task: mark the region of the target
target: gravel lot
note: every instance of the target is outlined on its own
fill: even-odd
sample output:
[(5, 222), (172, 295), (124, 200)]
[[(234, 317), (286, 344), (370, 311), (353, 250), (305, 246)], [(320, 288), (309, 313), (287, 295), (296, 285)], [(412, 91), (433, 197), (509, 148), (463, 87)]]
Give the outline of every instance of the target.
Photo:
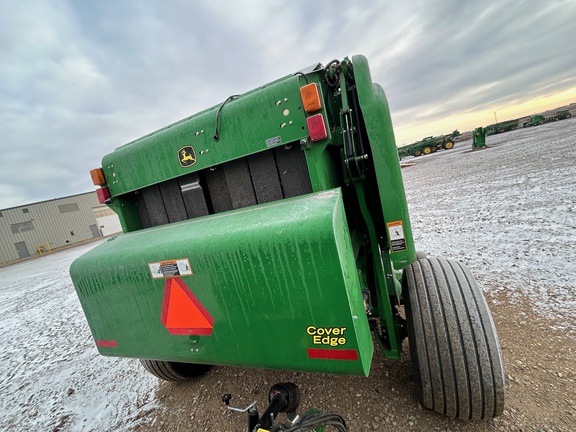
[(488, 137), (489, 148), (472, 152), (470, 141), (459, 143), (455, 149), (413, 159), (416, 164), (403, 170), (417, 248), (428, 254), (465, 261), (477, 278), (491, 307), (502, 344), (507, 378), (507, 397), (504, 415), (497, 419), (472, 423), (449, 420), (421, 408), (417, 402), (408, 357), (399, 362), (387, 361), (376, 351), (369, 378), (216, 367), (193, 382), (175, 384), (160, 382), (142, 370), (136, 360), (104, 358), (97, 353), (67, 273), (72, 260), (95, 245), (85, 245), (0, 269), (0, 412), (0, 430), (95, 431), (244, 431), (245, 416), (226, 411), (220, 399), (223, 393), (233, 393), (233, 406), (244, 406), (256, 399), (263, 409), (269, 387), (276, 382), (293, 381), (302, 391), (301, 407), (338, 412), (347, 419), (351, 431), (415, 430), (445, 431), (576, 431), (576, 284), (574, 277), (576, 262), (576, 119), (572, 119)]

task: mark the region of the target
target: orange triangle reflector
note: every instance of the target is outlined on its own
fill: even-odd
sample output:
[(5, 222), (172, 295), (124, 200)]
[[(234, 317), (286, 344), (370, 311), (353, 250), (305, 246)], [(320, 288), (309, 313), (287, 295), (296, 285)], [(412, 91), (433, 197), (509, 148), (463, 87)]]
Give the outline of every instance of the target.
[(214, 321), (212, 317), (192, 292), (180, 278), (170, 278), (166, 280), (163, 302), (161, 320), (163, 324), (171, 335), (211, 335), (213, 327)]

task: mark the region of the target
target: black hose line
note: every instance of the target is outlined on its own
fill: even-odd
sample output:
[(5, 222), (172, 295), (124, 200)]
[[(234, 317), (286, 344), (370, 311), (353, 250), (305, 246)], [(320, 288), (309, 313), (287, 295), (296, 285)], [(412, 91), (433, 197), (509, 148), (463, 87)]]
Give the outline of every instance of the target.
[(234, 95), (229, 97), (220, 105), (220, 106), (217, 112), (216, 118), (215, 133), (213, 138), (215, 142), (218, 142), (220, 137), (219, 136), (219, 131), (218, 133), (219, 125), (219, 119), (221, 111), (225, 104), (232, 100), (238, 99), (239, 95)]

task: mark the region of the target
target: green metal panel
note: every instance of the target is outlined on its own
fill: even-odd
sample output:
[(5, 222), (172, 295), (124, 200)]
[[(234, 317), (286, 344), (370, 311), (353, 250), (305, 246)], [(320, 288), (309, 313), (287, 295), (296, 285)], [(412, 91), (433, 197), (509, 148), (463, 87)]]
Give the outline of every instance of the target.
[(472, 145), (473, 149), (480, 149), (486, 147), (485, 136), (485, 129), (482, 127), (477, 127), (473, 132), (473, 138)]
[[(340, 189), (328, 191), (125, 234), (109, 240), (78, 259), (72, 264), (70, 273), (92, 332), (102, 355), (134, 357), (214, 364), (367, 375), (373, 352), (372, 340), (366, 316)], [(196, 300), (195, 304), (209, 323), (202, 331), (184, 329), (182, 334), (172, 334), (165, 325), (167, 308), (166, 289), (173, 281), (182, 281)], [(177, 260), (188, 260), (192, 274), (154, 279), (149, 264)]]
[(372, 82), (367, 60), (364, 56), (356, 55), (352, 59), (359, 100), (371, 145), (379, 192), (384, 218), (387, 224), (401, 223), (405, 241), (405, 247), (397, 251), (390, 243), (391, 259), (395, 269), (401, 269), (416, 260), (416, 256), (402, 177), (388, 104), (384, 91), (380, 85)]
[[(308, 137), (306, 118), (301, 105), (299, 77), (289, 76), (199, 113), (121, 147), (103, 158), (102, 165), (111, 195), (115, 196), (218, 164), (261, 151), (267, 148), (293, 142)], [(193, 147), (195, 161), (182, 166), (179, 159), (179, 151), (186, 146)], [(214, 140), (217, 115), (219, 141)]]

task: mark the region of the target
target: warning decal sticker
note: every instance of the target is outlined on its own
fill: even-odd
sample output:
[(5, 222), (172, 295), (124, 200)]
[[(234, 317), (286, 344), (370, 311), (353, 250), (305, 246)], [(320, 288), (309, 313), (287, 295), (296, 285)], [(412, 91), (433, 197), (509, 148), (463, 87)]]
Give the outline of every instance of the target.
[(158, 262), (149, 263), (148, 265), (153, 279), (168, 278), (180, 276), (189, 276), (193, 274), (191, 269), (190, 264), (188, 259), (177, 259), (175, 260), (170, 260)]
[(391, 222), (387, 224), (389, 237), (390, 240), (391, 252), (395, 252), (402, 251), (407, 249), (405, 237), (403, 229), (403, 225), (401, 220), (399, 221)]

